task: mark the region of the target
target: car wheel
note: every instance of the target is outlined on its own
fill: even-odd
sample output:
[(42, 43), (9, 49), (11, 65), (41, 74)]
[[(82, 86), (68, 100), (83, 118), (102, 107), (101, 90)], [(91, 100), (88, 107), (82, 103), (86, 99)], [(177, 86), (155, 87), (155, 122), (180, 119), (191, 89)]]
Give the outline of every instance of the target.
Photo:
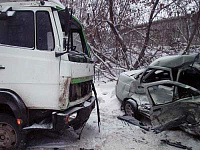
[(21, 145), (23, 140), (22, 136), (22, 132), (20, 132), (20, 131), (17, 124), (16, 119), (10, 115), (2, 113), (0, 113), (0, 148), (7, 149), (16, 149), (23, 148), (19, 145)]
[(137, 113), (137, 105), (135, 101), (133, 100), (127, 100), (126, 102), (125, 100), (124, 109), (126, 115), (136, 117)]

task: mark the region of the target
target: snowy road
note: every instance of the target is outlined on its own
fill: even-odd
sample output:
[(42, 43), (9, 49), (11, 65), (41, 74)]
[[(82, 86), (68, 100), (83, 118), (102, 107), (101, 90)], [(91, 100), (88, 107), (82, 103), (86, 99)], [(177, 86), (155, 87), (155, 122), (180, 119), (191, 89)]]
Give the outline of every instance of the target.
[(130, 125), (121, 121), (116, 118), (124, 113), (120, 111), (120, 104), (115, 95), (114, 87), (116, 82), (110, 82), (106, 83), (98, 82), (96, 85), (99, 101), (100, 99), (101, 121), (101, 131), (99, 134), (97, 123), (96, 109), (92, 112), (91, 116), (86, 125), (84, 129), (80, 140), (76, 139), (79, 137), (72, 131), (67, 131), (62, 134), (57, 134), (49, 132), (43, 131), (36, 132), (28, 135), (28, 148), (26, 149), (33, 150), (52, 150), (58, 149), (61, 150), (80, 150), (81, 148), (85, 149), (106, 150), (180, 150), (179, 148), (175, 148), (161, 143), (160, 140), (163, 139), (167, 139), (174, 142), (180, 142), (184, 145), (191, 147), (194, 150), (200, 150), (200, 140), (191, 136), (186, 133), (182, 131), (166, 131), (159, 134), (155, 134), (152, 132), (147, 132), (140, 128), (136, 126)]

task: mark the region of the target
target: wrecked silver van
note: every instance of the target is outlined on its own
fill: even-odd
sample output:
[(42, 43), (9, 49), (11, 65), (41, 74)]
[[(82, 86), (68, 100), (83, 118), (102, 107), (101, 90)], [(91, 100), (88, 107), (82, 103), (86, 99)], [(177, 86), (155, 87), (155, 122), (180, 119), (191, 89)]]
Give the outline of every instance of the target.
[(192, 55), (172, 56), (168, 56), (160, 58), (151, 63), (147, 69), (131, 71), (122, 73), (119, 78), (116, 87), (116, 95), (118, 99), (122, 102), (122, 107), (127, 115), (137, 117), (138, 115), (142, 115), (150, 119), (154, 129), (158, 132), (171, 128), (176, 127), (181, 127), (188, 132), (192, 133), (190, 134), (200, 135), (200, 70), (200, 59), (199, 54), (194, 54)]

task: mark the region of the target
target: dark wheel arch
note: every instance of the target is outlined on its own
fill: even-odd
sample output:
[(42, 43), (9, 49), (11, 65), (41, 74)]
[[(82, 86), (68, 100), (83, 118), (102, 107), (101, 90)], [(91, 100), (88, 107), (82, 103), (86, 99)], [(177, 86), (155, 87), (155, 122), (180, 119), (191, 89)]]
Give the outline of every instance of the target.
[(22, 125), (22, 127), (26, 125), (28, 122), (27, 108), (26, 107), (23, 101), (19, 95), (13, 91), (12, 90), (4, 89), (0, 89), (0, 106), (6, 106), (12, 110), (12, 112), (9, 112), (13, 114), (16, 119), (21, 119), (22, 121), (21, 127)]
[(138, 111), (138, 104), (136, 100), (132, 98), (125, 98), (122, 102), (122, 106), (123, 108), (126, 101), (132, 102), (136, 102), (135, 103)]

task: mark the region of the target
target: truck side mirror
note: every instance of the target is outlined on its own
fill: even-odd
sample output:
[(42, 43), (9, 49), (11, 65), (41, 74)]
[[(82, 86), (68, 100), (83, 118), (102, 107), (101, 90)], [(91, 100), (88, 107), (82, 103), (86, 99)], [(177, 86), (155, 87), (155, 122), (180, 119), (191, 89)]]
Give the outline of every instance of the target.
[(4, 19), (8, 19), (8, 17), (11, 17), (15, 15), (15, 11), (12, 11), (12, 7), (8, 6), (9, 7), (6, 7), (2, 10), (0, 12), (0, 20)]
[(67, 36), (69, 34), (70, 30), (70, 16), (68, 8), (66, 6), (65, 11), (65, 36)]
[(65, 37), (69, 36), (68, 37), (68, 41), (65, 41), (65, 38), (63, 44), (64, 44), (64, 48), (66, 51), (66, 45), (67, 47), (67, 53), (69, 50), (69, 46), (70, 40), (69, 42), (70, 38), (71, 25), (72, 15), (72, 11), (70, 15), (69, 10), (66, 6), (65, 11)]
[(7, 11), (7, 16), (10, 17), (14, 16), (16, 12), (17, 11)]
[(66, 50), (67, 42), (65, 36), (63, 39), (63, 46), (64, 50)]

